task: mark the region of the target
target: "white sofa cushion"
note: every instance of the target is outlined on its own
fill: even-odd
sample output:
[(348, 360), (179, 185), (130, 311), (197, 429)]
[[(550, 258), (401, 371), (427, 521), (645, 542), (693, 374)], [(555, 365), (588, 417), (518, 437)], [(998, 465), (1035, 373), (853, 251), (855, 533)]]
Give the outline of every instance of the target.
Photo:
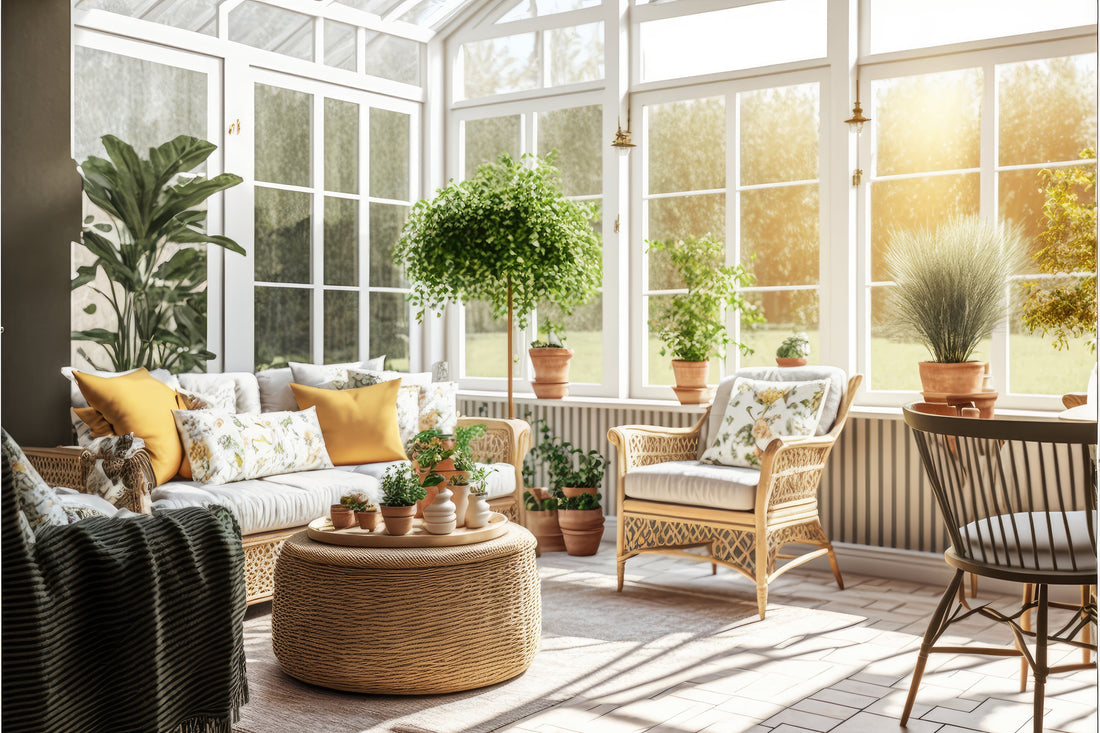
[(375, 477), (337, 469), (322, 470), (285, 474), (221, 485), (201, 484), (197, 482), (177, 480), (162, 485), (152, 490), (153, 509), (214, 505), (228, 506), (240, 523), (242, 535), (301, 526), (328, 514), (331, 505), (337, 503), (344, 494), (354, 491), (366, 493), (376, 504), (381, 498), (379, 482)]
[[(489, 468), (490, 472), (486, 480), (486, 486), (488, 498), (512, 495), (516, 488), (515, 469), (510, 463), (496, 463), (494, 464), (478, 464)], [(385, 471), (391, 466), (406, 463), (405, 461), (392, 461), (358, 465), (353, 465), (337, 467), (339, 469), (373, 477), (380, 480)]]
[[(297, 403), (289, 386), (294, 379), (290, 366), (259, 371), (255, 375), (258, 381), (261, 405), (260, 410), (264, 412), (279, 411), (292, 411), (298, 409)], [(384, 356), (357, 362), (322, 366), (322, 371), (327, 372), (326, 366), (338, 369), (359, 368), (381, 368)], [(319, 384), (311, 384), (307, 382), (307, 386), (323, 386)]]
[(751, 511), (754, 505), (756, 490), (760, 475), (759, 470), (741, 467), (703, 464), (696, 461), (670, 461), (641, 467), (630, 471), (624, 478), (624, 492), (628, 498), (643, 500), (739, 511)]
[(176, 375), (181, 387), (200, 396), (215, 398), (219, 402), (225, 401), (225, 393), (231, 383), (235, 402), (231, 405), (227, 403), (218, 405), (223, 409), (231, 409), (238, 413), (256, 413), (261, 411), (259, 386), (255, 374), (248, 372), (227, 372), (225, 373), (189, 373)]

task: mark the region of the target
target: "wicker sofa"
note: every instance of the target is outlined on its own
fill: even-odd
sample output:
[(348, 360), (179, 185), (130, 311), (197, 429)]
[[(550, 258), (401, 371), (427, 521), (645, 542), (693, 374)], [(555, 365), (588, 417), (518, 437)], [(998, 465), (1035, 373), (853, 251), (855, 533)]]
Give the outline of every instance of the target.
[[(363, 464), (286, 474), (214, 486), (177, 477), (158, 486), (148, 454), (141, 450), (114, 468), (126, 490), (117, 504), (136, 512), (201, 505), (220, 505), (228, 507), (240, 523), (246, 562), (247, 599), (250, 604), (271, 599), (275, 562), (285, 538), (303, 529), (308, 522), (327, 513), (328, 507), (350, 490), (363, 491), (376, 500), (380, 497), (379, 477), (391, 463)], [(484, 424), (487, 432), (472, 443), (475, 460), (492, 468), (488, 484), (490, 507), (516, 521), (522, 521), (522, 503), (515, 488), (522, 486), (521, 466), (530, 444), (530, 426), (522, 420), (458, 418), (457, 425)], [(179, 375), (187, 389), (200, 389), (214, 380), (232, 380), (237, 413), (298, 409), (291, 394), (289, 369), (250, 373), (229, 373), (218, 375)], [(83, 447), (29, 448), (25, 453), (46, 480), (53, 485), (83, 487), (97, 457)], [(74, 408), (84, 402), (78, 390), (73, 391)]]

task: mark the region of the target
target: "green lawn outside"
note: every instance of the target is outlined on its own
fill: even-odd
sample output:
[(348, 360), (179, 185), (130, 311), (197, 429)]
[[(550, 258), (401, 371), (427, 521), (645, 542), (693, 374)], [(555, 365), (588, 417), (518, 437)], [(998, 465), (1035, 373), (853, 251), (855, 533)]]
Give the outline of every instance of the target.
[[(1058, 351), (1045, 339), (1036, 335), (1012, 335), (1010, 339), (1010, 349), (1019, 373), (1013, 373), (1011, 385), (1014, 393), (1059, 395), (1067, 392), (1084, 391), (1096, 357), (1081, 343), (1074, 343), (1069, 350)], [(916, 363), (929, 357), (923, 346), (896, 342), (883, 338), (873, 338), (871, 345), (874, 374), (872, 386), (876, 389), (916, 391), (920, 389)], [(577, 353), (571, 363), (570, 380), (574, 382), (600, 382), (602, 367), (602, 346), (600, 332), (573, 332), (569, 334), (568, 343)], [(467, 351), (474, 365), (471, 376), (504, 377), (506, 370), (504, 334), (467, 334)], [(746, 366), (774, 364), (774, 350), (790, 332), (786, 330), (757, 329), (745, 340), (757, 351), (741, 361)], [(648, 353), (651, 383), (661, 385), (673, 383), (670, 359), (659, 355), (661, 342), (650, 337)], [(811, 331), (809, 335), (813, 355), (819, 353), (819, 332)], [(719, 361), (713, 360), (709, 382), (716, 383), (719, 379)], [(1006, 392), (1006, 385), (995, 383), (993, 388), (1002, 394)], [(983, 358), (989, 352), (987, 347), (979, 351), (978, 358)]]

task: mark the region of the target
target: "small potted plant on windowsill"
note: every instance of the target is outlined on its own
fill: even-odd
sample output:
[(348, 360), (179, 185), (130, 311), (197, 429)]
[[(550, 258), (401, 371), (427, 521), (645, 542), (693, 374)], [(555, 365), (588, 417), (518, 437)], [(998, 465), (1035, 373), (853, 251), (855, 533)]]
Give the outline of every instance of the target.
[[(724, 358), (727, 346), (734, 342), (727, 332), (725, 323), (728, 310), (739, 310), (743, 324), (755, 324), (764, 320), (758, 308), (743, 298), (740, 287), (754, 283), (754, 277), (740, 265), (725, 264), (725, 248), (721, 241), (709, 234), (702, 237), (688, 237), (682, 240), (653, 241), (647, 242), (649, 253), (666, 253), (686, 290), (655, 304), (651, 326), (664, 345), (660, 351), (661, 355), (671, 354), (676, 383), (673, 389), (681, 404), (699, 404), (707, 401), (711, 395), (706, 383), (710, 359), (716, 356)], [(753, 352), (745, 344), (735, 343), (745, 355)]]
[(541, 399), (561, 399), (568, 395), (569, 362), (574, 355), (574, 350), (564, 345), (564, 333), (561, 326), (543, 318), (543, 329), (546, 333), (546, 340), (539, 339), (531, 342), (529, 353), (534, 373), (532, 388), (536, 396)]
[(416, 472), (409, 464), (400, 464), (388, 468), (381, 479), (382, 496), (381, 501), (381, 513), (388, 533), (395, 536), (407, 534), (412, 527), (417, 502), (424, 499), (426, 493)]
[(778, 348), (776, 352), (777, 366), (784, 367), (804, 366), (807, 362), (807, 358), (810, 354), (810, 348), (809, 339), (806, 333), (800, 332), (786, 338)]

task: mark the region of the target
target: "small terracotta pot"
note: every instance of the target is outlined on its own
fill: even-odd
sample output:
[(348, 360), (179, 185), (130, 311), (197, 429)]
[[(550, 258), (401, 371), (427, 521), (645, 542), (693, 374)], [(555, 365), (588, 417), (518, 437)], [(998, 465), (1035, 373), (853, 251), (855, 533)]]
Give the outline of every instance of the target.
[(559, 527), (558, 510), (548, 510), (532, 511), (528, 510), (525, 515), (526, 526), (536, 538), (539, 552), (549, 552), (565, 550), (562, 532)]
[(672, 364), (675, 380), (675, 384), (672, 388), (681, 404), (700, 404), (705, 402), (711, 397), (711, 392), (708, 388), (706, 382), (709, 371), (709, 361), (687, 361), (673, 359)]
[(538, 398), (543, 399), (560, 399), (568, 395), (568, 382), (569, 362), (575, 353), (572, 349), (555, 347), (529, 348), (529, 354), (534, 372), (534, 378), (532, 382), (532, 388)]
[(583, 494), (597, 494), (597, 488), (579, 487), (563, 487), (560, 488), (566, 498), (574, 498), (582, 495)]
[(794, 367), (806, 365), (807, 361), (805, 357), (776, 357), (776, 362), (779, 367)]
[(350, 508), (342, 504), (331, 505), (330, 511), (330, 515), (334, 528), (338, 530), (352, 527), (355, 523), (355, 514)]
[(416, 506), (381, 506), (381, 512), (387, 533), (394, 536), (398, 536), (407, 534), (411, 531), (416, 510)]
[(558, 510), (558, 520), (567, 553), (576, 556), (584, 556), (596, 554), (598, 550), (604, 529), (604, 517), (602, 508), (586, 510)]
[(374, 531), (377, 527), (380, 519), (380, 515), (378, 511), (361, 511), (355, 512), (355, 516), (358, 521), (360, 528), (370, 531)]
[(969, 395), (982, 391), (986, 366), (984, 362), (971, 361), (960, 363), (920, 362), (918, 366), (922, 387), (922, 394), (927, 402), (946, 402), (946, 395)]

